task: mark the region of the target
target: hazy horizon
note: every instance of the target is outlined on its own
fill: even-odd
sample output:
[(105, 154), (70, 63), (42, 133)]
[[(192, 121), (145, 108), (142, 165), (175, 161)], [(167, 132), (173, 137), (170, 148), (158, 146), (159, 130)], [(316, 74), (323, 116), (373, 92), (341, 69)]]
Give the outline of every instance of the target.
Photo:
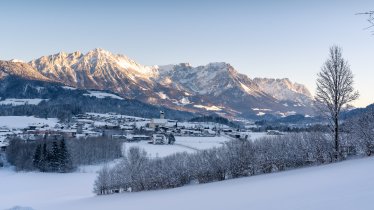
[(113, 1), (100, 2), (68, 1), (61, 2), (47, 1), (2, 1), (0, 5), (3, 10), (0, 16), (0, 22), (3, 27), (0, 42), (0, 60), (20, 59), (26, 61), (62, 51), (69, 52), (80, 51), (84, 53), (95, 48), (102, 48), (117, 54), (123, 54), (143, 65), (161, 65), (187, 62), (194, 66), (203, 65), (212, 62), (228, 62), (239, 72), (246, 74), (250, 77), (288, 78), (294, 82), (305, 84), (313, 94), (316, 76), (328, 55), (329, 46), (337, 44), (343, 48), (343, 55), (349, 62), (355, 77), (355, 88), (361, 92), (361, 98), (355, 102), (355, 106), (363, 107), (374, 102), (374, 94), (371, 80), (374, 76), (374, 62), (371, 52), (374, 47), (374, 37), (369, 30), (364, 30), (368, 25), (364, 16), (354, 14), (374, 9), (374, 1), (317, 1), (309, 2), (287, 1), (265, 1), (257, 2), (234, 1), (187, 1), (139, 1), (135, 2)]

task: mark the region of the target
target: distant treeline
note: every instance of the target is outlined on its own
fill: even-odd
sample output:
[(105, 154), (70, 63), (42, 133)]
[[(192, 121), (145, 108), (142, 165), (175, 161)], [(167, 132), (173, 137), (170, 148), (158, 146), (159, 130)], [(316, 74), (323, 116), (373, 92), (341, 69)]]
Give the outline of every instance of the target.
[(233, 128), (239, 128), (240, 126), (240, 125), (231, 121), (226, 118), (220, 116), (216, 116), (208, 115), (210, 116), (205, 116), (195, 117), (189, 120), (191, 122), (212, 122), (221, 124), (229, 126)]
[(309, 125), (302, 125), (294, 126), (286, 124), (274, 124), (274, 125), (270, 123), (256, 123), (257, 126), (255, 127), (250, 128), (251, 131), (256, 132), (265, 132), (271, 130), (277, 130), (283, 132), (329, 132), (330, 130), (328, 125), (319, 124)]
[(121, 141), (103, 137), (95, 137), (95, 138), (63, 140), (38, 140), (25, 142), (24, 140), (16, 139), (12, 139), (6, 151), (6, 158), (9, 163), (15, 166), (16, 170), (50, 172), (69, 172), (74, 170), (77, 166), (84, 165), (95, 164), (109, 161), (121, 157), (122, 153), (121, 149), (122, 145)]

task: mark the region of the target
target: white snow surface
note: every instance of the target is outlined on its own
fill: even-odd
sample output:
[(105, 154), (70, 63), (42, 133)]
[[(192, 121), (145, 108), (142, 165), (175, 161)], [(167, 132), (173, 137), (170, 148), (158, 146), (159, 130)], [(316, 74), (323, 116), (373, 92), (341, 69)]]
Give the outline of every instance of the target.
[(123, 98), (118, 96), (114, 94), (98, 91), (89, 91), (89, 94), (82, 94), (84, 95), (92, 97), (94, 97), (102, 99), (107, 97), (115, 99), (123, 100)]
[(30, 125), (35, 124), (42, 125), (44, 124), (50, 126), (48, 127), (53, 127), (57, 124), (58, 120), (57, 118), (47, 118), (49, 119), (41, 118), (37, 118), (33, 116), (0, 116), (0, 127), (6, 127), (10, 129), (19, 129), (26, 128)]
[(38, 99), (40, 98), (28, 99), (8, 98), (0, 102), (0, 105), (7, 105), (18, 106), (27, 104), (32, 105), (37, 105), (44, 100), (48, 100), (46, 99)]
[(72, 87), (68, 86), (62, 86), (63, 89), (70, 90), (76, 90), (77, 88)]
[(180, 137), (178, 136), (177, 135), (175, 144), (178, 145), (192, 148), (197, 150), (201, 150), (208, 149), (215, 147), (221, 147), (225, 142), (229, 141), (229, 139), (223, 136), (219, 137)]
[(18, 59), (12, 59), (8, 61), (13, 62), (18, 63), (16, 62), (23, 63), (27, 63), (25, 61)]
[(196, 105), (194, 105), (194, 107), (208, 110), (209, 111), (218, 111), (222, 110), (221, 107), (215, 106), (214, 105), (212, 106)]
[(182, 105), (186, 105), (191, 103), (189, 99), (187, 98), (189, 97), (183, 97), (180, 101), (180, 102)]
[(174, 145), (158, 145), (150, 144), (146, 141), (134, 142), (129, 142), (124, 144), (123, 150), (126, 151), (132, 147), (138, 147), (146, 151), (149, 157), (154, 158), (159, 157), (163, 157), (177, 153), (184, 152), (190, 153), (195, 152), (200, 150), (209, 149), (214, 147), (218, 147), (222, 146), (224, 142), (229, 141), (229, 139), (223, 136), (219, 137), (186, 137), (176, 136), (176, 141)]
[(260, 116), (262, 116), (266, 114), (266, 113), (263, 112), (259, 112), (255, 115)]
[(156, 94), (158, 94), (161, 99), (168, 99), (169, 98), (165, 93), (161, 92), (157, 92)]
[(171, 155), (180, 152), (180, 153), (185, 152), (186, 152), (190, 153), (196, 151), (190, 148), (184, 147), (177, 145), (158, 145), (150, 144), (146, 141), (141, 141), (139, 142), (130, 143), (126, 143), (125, 142), (123, 150), (127, 152), (129, 148), (134, 147), (138, 147), (143, 150), (147, 152), (147, 155), (151, 158), (163, 157)]
[(254, 209), (259, 210), (329, 210), (333, 209), (350, 210), (371, 209), (373, 205), (374, 187), (373, 177), (374, 171), (374, 158), (364, 158), (333, 164), (306, 168), (270, 174), (224, 181), (206, 184), (193, 185), (172, 189), (133, 193), (127, 193), (104, 196), (95, 196), (92, 192), (93, 183), (96, 177), (95, 173), (77, 173), (63, 174), (26, 172), (15, 173), (8, 168), (0, 169), (0, 182), (1, 186), (0, 195), (0, 209), (7, 209), (17, 206), (31, 207), (36, 210), (52, 209), (57, 210), (78, 210), (87, 209), (91, 210), (110, 209), (150, 210), (155, 209), (170, 210), (174, 209), (183, 210), (206, 210), (210, 209), (219, 210), (225, 210), (229, 209), (242, 210)]

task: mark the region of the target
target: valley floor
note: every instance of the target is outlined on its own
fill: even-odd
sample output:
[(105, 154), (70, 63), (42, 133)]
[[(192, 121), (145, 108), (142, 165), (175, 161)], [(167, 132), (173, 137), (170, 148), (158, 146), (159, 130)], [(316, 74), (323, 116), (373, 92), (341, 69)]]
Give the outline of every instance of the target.
[(374, 158), (365, 158), (363, 159), (351, 160), (335, 164), (300, 169), (283, 172), (199, 185), (192, 185), (174, 189), (134, 193), (127, 193), (103, 196), (95, 196), (92, 192), (92, 186), (96, 176), (94, 170), (67, 174), (15, 173), (8, 169), (0, 169), (0, 209), (9, 208), (16, 206), (31, 207), (36, 210), (51, 209), (57, 210), (62, 209), (86, 209), (90, 210), (103, 209), (127, 209), (136, 210), (159, 209), (165, 210), (172, 209), (185, 210), (196, 209), (208, 210), (212, 209), (216, 210), (225, 209), (245, 210), (249, 209), (258, 210), (312, 210), (316, 209), (320, 210), (329, 209), (350, 210), (371, 209), (373, 205), (372, 199), (374, 195)]

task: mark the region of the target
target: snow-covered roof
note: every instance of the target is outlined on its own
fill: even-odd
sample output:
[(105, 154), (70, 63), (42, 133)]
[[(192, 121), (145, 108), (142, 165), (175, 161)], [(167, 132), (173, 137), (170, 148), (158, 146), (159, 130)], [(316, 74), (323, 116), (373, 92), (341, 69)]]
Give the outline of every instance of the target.
[(166, 119), (162, 119), (154, 118), (154, 120), (153, 118), (151, 122), (157, 124), (165, 124), (169, 121)]

